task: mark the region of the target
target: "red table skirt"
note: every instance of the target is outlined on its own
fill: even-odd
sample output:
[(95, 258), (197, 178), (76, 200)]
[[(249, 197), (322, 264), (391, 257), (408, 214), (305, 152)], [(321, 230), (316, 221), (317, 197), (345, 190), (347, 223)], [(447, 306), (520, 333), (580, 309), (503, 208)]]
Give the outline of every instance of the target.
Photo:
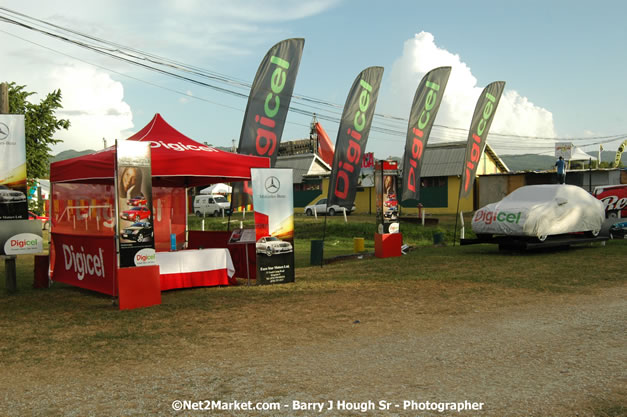
[(180, 273), (160, 275), (160, 281), (161, 291), (182, 288), (210, 286), (237, 285), (237, 280), (234, 278), (229, 278), (227, 269), (219, 269), (217, 270)]

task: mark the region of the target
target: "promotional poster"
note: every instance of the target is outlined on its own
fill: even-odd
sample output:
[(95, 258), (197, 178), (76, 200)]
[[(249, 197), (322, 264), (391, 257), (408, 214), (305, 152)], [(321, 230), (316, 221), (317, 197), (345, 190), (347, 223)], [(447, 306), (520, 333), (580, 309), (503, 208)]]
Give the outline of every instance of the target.
[(23, 115), (11, 115), (1, 114), (0, 119), (0, 220), (28, 220), (27, 188), (26, 150), (25, 139), (25, 120)]
[(291, 169), (264, 169), (252, 168), (251, 174), (253, 189), (253, 202), (255, 209), (256, 246), (257, 262), (257, 284), (273, 284), (294, 282), (294, 239), (293, 173)]
[(130, 141), (122, 141), (117, 144), (117, 165), (116, 180), (118, 215), (119, 264), (120, 268), (150, 265), (156, 264), (152, 206), (152, 188), (150, 144), (146, 143)]
[(377, 161), (376, 165), (375, 174), (376, 207), (377, 213), (377, 233), (381, 234), (394, 233), (399, 231), (397, 186), (398, 166), (395, 161)]
[(358, 187), (374, 187), (375, 160), (373, 152), (368, 152), (363, 154), (361, 170), (358, 183)]

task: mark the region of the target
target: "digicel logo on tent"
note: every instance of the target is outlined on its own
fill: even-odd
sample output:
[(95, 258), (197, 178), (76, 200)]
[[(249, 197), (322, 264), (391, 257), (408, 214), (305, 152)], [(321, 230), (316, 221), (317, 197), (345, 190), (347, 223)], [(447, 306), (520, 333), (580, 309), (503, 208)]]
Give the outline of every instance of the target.
[(156, 265), (156, 254), (154, 249), (150, 248), (144, 248), (137, 252), (134, 259), (134, 262), (136, 266)]
[(162, 141), (149, 141), (151, 148), (157, 148), (164, 147), (164, 148), (179, 152), (188, 151), (196, 151), (215, 152), (219, 152), (215, 148), (204, 146), (190, 145), (186, 145), (180, 142), (174, 143), (166, 143)]
[(68, 271), (73, 270), (77, 275), (78, 280), (82, 281), (86, 275), (92, 277), (105, 278), (105, 267), (103, 256), (103, 250), (98, 247), (98, 253), (91, 254), (86, 252), (83, 246), (80, 247), (80, 252), (74, 250), (74, 246), (63, 244), (62, 247), (65, 269)]

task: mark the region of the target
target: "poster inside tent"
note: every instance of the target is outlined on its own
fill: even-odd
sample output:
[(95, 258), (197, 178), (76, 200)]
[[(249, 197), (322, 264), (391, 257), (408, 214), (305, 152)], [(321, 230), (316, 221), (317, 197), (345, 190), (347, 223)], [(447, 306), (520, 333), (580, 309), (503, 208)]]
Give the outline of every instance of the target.
[(130, 267), (150, 265), (156, 265), (152, 204), (151, 152), (149, 143), (130, 141), (122, 141), (117, 143), (117, 163), (116, 182), (118, 206), (118, 217), (119, 267)]

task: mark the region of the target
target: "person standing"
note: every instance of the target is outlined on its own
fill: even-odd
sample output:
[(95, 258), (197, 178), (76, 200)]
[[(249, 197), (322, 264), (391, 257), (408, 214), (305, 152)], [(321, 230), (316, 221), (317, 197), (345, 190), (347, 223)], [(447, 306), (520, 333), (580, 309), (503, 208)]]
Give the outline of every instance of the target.
[(565, 182), (565, 177), (566, 173), (565, 168), (565, 162), (562, 156), (561, 155), (555, 164), (556, 168), (557, 166), (557, 171), (558, 183), (560, 184), (564, 184)]

